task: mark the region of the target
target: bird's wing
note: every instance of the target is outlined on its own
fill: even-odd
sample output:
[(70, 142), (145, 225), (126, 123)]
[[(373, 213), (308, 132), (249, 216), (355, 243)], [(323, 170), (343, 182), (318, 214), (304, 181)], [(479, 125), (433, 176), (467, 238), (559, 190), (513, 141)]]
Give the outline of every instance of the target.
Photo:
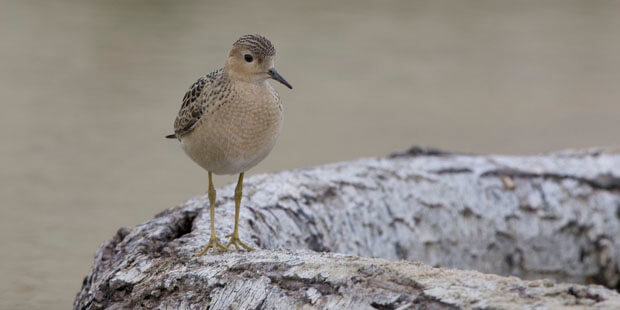
[(194, 127), (205, 112), (206, 104), (205, 96), (214, 85), (218, 79), (222, 77), (223, 69), (219, 69), (200, 78), (193, 84), (190, 87), (183, 97), (183, 102), (176, 119), (174, 123), (174, 135), (178, 138), (192, 131)]

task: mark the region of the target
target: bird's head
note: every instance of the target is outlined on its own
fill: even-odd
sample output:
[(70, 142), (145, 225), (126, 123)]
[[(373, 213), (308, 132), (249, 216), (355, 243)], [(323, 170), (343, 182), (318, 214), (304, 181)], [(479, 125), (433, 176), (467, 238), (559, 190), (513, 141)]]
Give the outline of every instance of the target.
[(270, 78), (278, 81), (292, 90), (292, 87), (276, 70), (274, 66), (275, 49), (271, 42), (263, 36), (259, 35), (245, 35), (238, 39), (233, 45), (228, 57), (225, 67), (229, 75), (233, 78), (250, 82), (263, 81)]

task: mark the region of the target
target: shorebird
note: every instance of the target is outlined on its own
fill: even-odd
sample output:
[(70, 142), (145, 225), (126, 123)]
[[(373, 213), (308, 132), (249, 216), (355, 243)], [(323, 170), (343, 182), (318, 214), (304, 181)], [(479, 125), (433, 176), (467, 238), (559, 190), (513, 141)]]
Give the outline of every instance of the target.
[[(199, 78), (186, 92), (179, 112), (174, 122), (174, 133), (165, 137), (178, 139), (185, 153), (195, 162), (207, 171), (209, 179), (208, 192), (210, 207), (210, 240), (199, 256), (203, 255), (211, 249), (218, 251), (228, 251), (232, 245), (237, 249), (254, 250), (239, 239), (238, 225), (244, 173), (264, 159), (273, 148), (281, 128), (283, 110), (279, 96), (267, 79), (273, 79), (292, 89), (291, 85), (274, 69), (275, 48), (269, 40), (261, 35), (244, 35), (233, 44), (224, 67)], [(235, 219), (233, 231), (227, 244), (223, 246), (215, 234), (214, 215), (216, 192), (212, 180), (212, 174), (239, 174), (234, 194), (235, 206)]]

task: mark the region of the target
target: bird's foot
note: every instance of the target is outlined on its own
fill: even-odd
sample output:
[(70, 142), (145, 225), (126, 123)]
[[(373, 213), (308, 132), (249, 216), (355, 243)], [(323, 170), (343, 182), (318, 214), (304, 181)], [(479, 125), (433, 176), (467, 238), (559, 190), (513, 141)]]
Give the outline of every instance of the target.
[(213, 249), (215, 253), (216, 252), (224, 252), (228, 251), (228, 247), (221, 244), (218, 237), (212, 236), (209, 241), (208, 245), (198, 254), (198, 256), (202, 256), (203, 255), (209, 251), (209, 249)]
[(236, 250), (239, 250), (244, 249), (248, 251), (253, 251), (254, 249), (241, 241), (238, 236), (237, 234), (231, 234), (226, 236), (226, 237), (230, 237), (230, 239), (226, 246), (227, 249), (230, 249), (231, 246), (234, 246)]

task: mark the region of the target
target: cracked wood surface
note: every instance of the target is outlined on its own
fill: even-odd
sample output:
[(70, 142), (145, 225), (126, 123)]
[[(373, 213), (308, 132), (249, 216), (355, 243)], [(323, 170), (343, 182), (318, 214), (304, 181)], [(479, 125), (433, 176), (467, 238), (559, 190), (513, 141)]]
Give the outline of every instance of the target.
[[(194, 257), (209, 239), (208, 198), (197, 197), (176, 208), (164, 211), (148, 222), (131, 229), (120, 229), (114, 239), (103, 244), (97, 252), (91, 274), (86, 277), (74, 305), (78, 309), (142, 307), (203, 308), (209, 305), (211, 309), (248, 308), (284, 309), (304, 307), (337, 309), (352, 306), (362, 309), (394, 309), (400, 307), (463, 308), (494, 307), (501, 308), (587, 306), (606, 308), (620, 305), (618, 293), (601, 287), (572, 284), (554, 284), (554, 280), (583, 283), (598, 283), (617, 289), (620, 285), (620, 153), (616, 150), (597, 149), (561, 152), (536, 156), (480, 156), (448, 153), (419, 147), (384, 158), (363, 159), (318, 167), (250, 177), (245, 182), (240, 228), (241, 239), (262, 250), (252, 253), (232, 253)], [(221, 238), (232, 232), (234, 213), (233, 184), (217, 191), (216, 230)], [(550, 278), (555, 279), (530, 281), (445, 268), (469, 269), (530, 279)], [(421, 262), (393, 262), (356, 256)], [(312, 251), (321, 251), (356, 255), (320, 254)]]

